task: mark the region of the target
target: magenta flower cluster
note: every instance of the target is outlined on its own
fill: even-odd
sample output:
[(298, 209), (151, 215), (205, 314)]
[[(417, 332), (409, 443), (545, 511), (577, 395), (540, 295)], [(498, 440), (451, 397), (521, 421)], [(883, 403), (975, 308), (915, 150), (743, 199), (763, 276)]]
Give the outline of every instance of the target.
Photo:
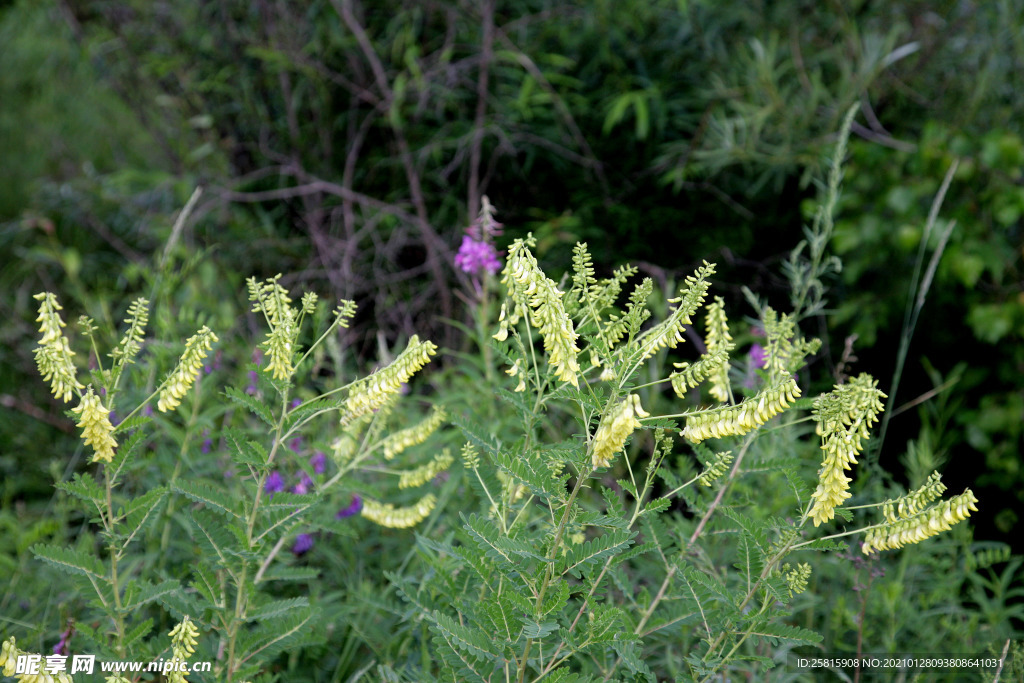
[(472, 275), (478, 275), (485, 271), (493, 274), (498, 272), (501, 267), (496, 250), (493, 245), (483, 241), (478, 241), (468, 234), (463, 237), (462, 243), (454, 259), (455, 265), (463, 271)]

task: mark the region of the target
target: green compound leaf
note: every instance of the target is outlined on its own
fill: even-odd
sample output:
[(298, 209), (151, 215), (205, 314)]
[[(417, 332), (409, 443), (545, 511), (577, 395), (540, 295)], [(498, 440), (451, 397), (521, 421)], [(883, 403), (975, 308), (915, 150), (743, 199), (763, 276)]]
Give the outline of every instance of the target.
[(231, 456), (235, 463), (243, 467), (261, 469), (266, 465), (268, 455), (265, 448), (257, 442), (246, 439), (246, 435), (242, 431), (232, 429), (224, 432), (224, 436), (229, 443)]
[(128, 651), (136, 643), (140, 641), (150, 633), (154, 624), (154, 620), (150, 617), (126, 632), (124, 642), (124, 646)]
[(224, 392), (227, 397), (234, 402), (248, 409), (254, 415), (270, 427), (276, 427), (270, 408), (253, 397), (232, 387), (226, 387)]
[(308, 598), (301, 597), (291, 599), (273, 600), (258, 606), (250, 610), (247, 616), (248, 621), (260, 622), (266, 619), (287, 615), (295, 610), (309, 608), (309, 603)]
[(319, 577), (320, 572), (317, 568), (309, 567), (296, 567), (278, 566), (267, 570), (263, 575), (260, 582), (275, 581), (303, 581), (314, 580)]
[(106, 582), (105, 569), (99, 559), (92, 555), (68, 548), (50, 545), (38, 544), (31, 547), (31, 551), (36, 557), (68, 574), (76, 574)]
[(643, 675), (644, 679), (653, 683), (656, 680), (652, 672), (641, 658), (642, 654), (641, 641), (635, 636), (631, 636), (622, 635), (612, 641), (612, 647), (621, 658), (623, 662), (630, 670), (634, 674), (638, 674)]
[(481, 614), (485, 616), (496, 637), (510, 644), (518, 639), (522, 625), (522, 620), (513, 602), (505, 595), (491, 595), (480, 602), (479, 607)]
[(141, 580), (136, 583), (137, 588), (137, 592), (133, 591), (130, 597), (126, 594), (126, 599), (123, 606), (125, 610), (131, 610), (136, 609), (144, 605), (157, 600), (163, 600), (163, 598), (180, 590), (181, 586), (177, 580), (172, 579), (156, 584), (152, 584), (147, 581)]
[(499, 452), (499, 446), (494, 437), (489, 434), (487, 429), (478, 423), (470, 420), (460, 415), (451, 415), (450, 422), (459, 428), (463, 433), (467, 439), (479, 448), (485, 451), (493, 457)]
[(314, 627), (318, 617), (318, 610), (306, 607), (293, 609), (287, 616), (264, 618), (253, 630), (244, 632), (238, 639), (237, 651), (244, 653), (239, 659), (239, 663), (245, 663), (258, 656), (258, 661), (269, 661), (270, 658), (286, 649), (293, 649), (297, 651), (302, 647), (316, 643), (324, 639), (321, 631)]
[(137, 534), (157, 517), (157, 512), (168, 491), (165, 487), (158, 487), (131, 501), (126, 509), (125, 522), (127, 528), (124, 532), (128, 537), (125, 546)]
[(83, 501), (92, 503), (98, 507), (103, 505), (105, 494), (103, 490), (95, 480), (90, 473), (76, 473), (71, 481), (57, 483), (56, 487), (75, 497)]
[(824, 640), (820, 634), (805, 628), (778, 623), (774, 624), (766, 624), (751, 632), (752, 636), (766, 639), (774, 646), (784, 643), (796, 645), (814, 645)]
[(502, 650), (489, 634), (478, 628), (461, 625), (453, 619), (436, 610), (429, 616), (436, 631), (450, 644), (477, 658), (497, 662), (505, 662)]
[(205, 482), (179, 480), (178, 479), (171, 484), (172, 490), (185, 496), (196, 502), (204, 504), (207, 509), (238, 519), (240, 515), (235, 511), (235, 505), (227, 493)]
[(524, 622), (523, 631), (523, 635), (528, 638), (535, 639), (540, 639), (544, 638), (559, 628), (558, 622), (540, 622), (528, 619)]
[(604, 559), (628, 548), (633, 542), (634, 532), (623, 530), (615, 530), (581, 544), (568, 547), (566, 555), (560, 559), (556, 567), (558, 576), (569, 572), (576, 578), (580, 578), (582, 570)]

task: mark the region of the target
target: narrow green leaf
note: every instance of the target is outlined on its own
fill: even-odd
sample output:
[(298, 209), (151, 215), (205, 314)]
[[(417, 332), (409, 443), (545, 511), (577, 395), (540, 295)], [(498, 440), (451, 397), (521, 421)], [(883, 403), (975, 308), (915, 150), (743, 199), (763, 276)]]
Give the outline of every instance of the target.
[(50, 545), (39, 544), (32, 546), (31, 551), (36, 557), (68, 574), (78, 574), (106, 582), (105, 569), (99, 559), (94, 556), (73, 549)]
[(226, 387), (224, 392), (227, 397), (234, 402), (248, 409), (254, 415), (270, 427), (275, 427), (276, 425), (270, 408), (253, 397), (233, 387)]
[(172, 483), (172, 490), (206, 506), (206, 509), (221, 513), (237, 519), (241, 516), (235, 511), (235, 504), (227, 493), (206, 482), (196, 481), (188, 481), (179, 479)]

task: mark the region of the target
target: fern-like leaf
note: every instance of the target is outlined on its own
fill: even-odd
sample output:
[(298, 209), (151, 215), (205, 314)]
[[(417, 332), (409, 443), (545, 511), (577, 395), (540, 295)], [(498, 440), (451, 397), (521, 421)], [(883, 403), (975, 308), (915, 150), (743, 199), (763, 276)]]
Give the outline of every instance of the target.
[(207, 483), (198, 481), (190, 481), (179, 479), (172, 483), (172, 490), (185, 496), (196, 502), (201, 503), (209, 510), (238, 519), (240, 516), (235, 508), (235, 504), (227, 493)]
[(39, 559), (67, 574), (76, 574), (99, 580), (106, 581), (105, 570), (100, 560), (94, 556), (73, 549), (50, 545), (38, 544), (31, 547), (31, 552)]
[(276, 427), (275, 422), (270, 408), (250, 395), (233, 387), (226, 387), (224, 393), (231, 401), (246, 408), (250, 412), (270, 427)]
[(556, 566), (556, 575), (563, 575), (569, 573), (580, 579), (582, 570), (604, 559), (628, 548), (633, 542), (634, 532), (622, 530), (615, 530), (579, 545), (569, 547), (565, 556), (561, 558)]

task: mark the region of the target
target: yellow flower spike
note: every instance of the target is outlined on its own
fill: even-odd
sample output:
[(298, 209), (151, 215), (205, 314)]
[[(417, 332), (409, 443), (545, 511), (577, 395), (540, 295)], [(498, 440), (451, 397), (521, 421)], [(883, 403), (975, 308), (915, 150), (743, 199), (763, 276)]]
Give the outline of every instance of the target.
[(117, 441), (111, 436), (114, 428), (109, 419), (109, 410), (103, 406), (99, 398), (90, 386), (88, 392), (82, 396), (80, 404), (71, 411), (80, 415), (77, 426), (82, 430), (82, 436), (86, 446), (92, 446), (95, 453), (91, 462), (103, 462), (110, 463), (113, 459)]
[(415, 469), (400, 473), (399, 485), (399, 489), (418, 487), (432, 480), (439, 474), (447, 470), (454, 460), (449, 450), (447, 448), (429, 462)]
[(272, 329), (268, 336), (267, 341), (260, 345), (267, 348), (267, 354), (270, 360), (264, 371), (270, 373), (277, 380), (288, 380), (295, 371), (292, 362), (294, 343), (298, 335), (295, 310), (289, 307), (283, 310), (280, 318), (272, 324)]
[(697, 478), (698, 482), (703, 486), (710, 487), (714, 481), (724, 475), (729, 466), (733, 460), (732, 451), (718, 452), (714, 459), (707, 464), (704, 471)]
[(0, 667), (2, 667), (2, 674), (7, 677), (14, 676), (16, 661), (18, 653), (14, 636), (0, 644)]
[(710, 393), (717, 401), (724, 402), (729, 401), (730, 393), (728, 374), (729, 367), (727, 355), (733, 348), (732, 339), (728, 329), (728, 323), (724, 308), (724, 299), (717, 297), (707, 308), (706, 328), (707, 332), (706, 337), (707, 355), (726, 354), (725, 360), (717, 365), (710, 374), (711, 387)]
[(187, 340), (185, 348), (178, 365), (161, 389), (157, 407), (162, 413), (175, 408), (179, 405), (181, 400), (192, 386), (202, 369), (203, 361), (212, 347), (212, 343), (219, 342), (218, 338), (208, 327), (203, 326), (198, 332)]
[(408, 528), (414, 526), (424, 520), (430, 513), (436, 504), (437, 500), (433, 494), (428, 494), (415, 504), (407, 507), (396, 508), (391, 504), (385, 504), (369, 499), (364, 499), (361, 515), (374, 523), (387, 528)]
[(70, 349), (67, 339), (63, 335), (61, 328), (66, 326), (58, 313), (62, 308), (53, 293), (43, 292), (33, 296), (40, 301), (39, 314), (36, 321), (41, 323), (39, 331), (43, 334), (34, 353), (38, 370), (43, 379), (51, 383), (51, 394), (66, 403), (70, 401), (73, 392), (84, 387), (77, 379), (75, 367), (72, 358), (74, 354)]
[(556, 377), (560, 380), (578, 387), (578, 376), (580, 369), (577, 358), (580, 350), (576, 345), (577, 334), (563, 304), (562, 295), (555, 283), (545, 276), (527, 246), (531, 241), (516, 240), (510, 247), (501, 282), (506, 285), (509, 297), (513, 304), (511, 312), (505, 320), (506, 309), (503, 305), (499, 331), (494, 337), (500, 341), (505, 339), (509, 326), (514, 326), (522, 315), (528, 315), (530, 324), (536, 327), (543, 340), (543, 345), (548, 358), (548, 364), (554, 368)]
[(381, 407), (391, 396), (399, 393), (403, 384), (430, 361), (430, 357), (436, 354), (436, 345), (429, 341), (421, 342), (416, 334), (410, 338), (407, 348), (390, 364), (377, 372), (353, 384), (350, 389), (341, 423), (347, 425), (357, 418), (369, 414)]
[[(198, 644), (199, 631), (187, 615), (168, 634), (172, 642), (172, 662), (186, 662), (195, 652), (195, 648)], [(186, 673), (176, 670), (168, 673), (168, 682), (173, 683), (187, 683)]]
[(795, 595), (803, 592), (806, 590), (811, 573), (811, 566), (807, 563), (801, 563), (795, 568), (791, 568), (787, 562), (781, 569), (785, 581), (789, 589), (789, 594), (791, 598)]
[(432, 414), (427, 418), (416, 425), (396, 432), (387, 437), (382, 445), (384, 459), (391, 460), (396, 455), (409, 448), (423, 443), (444, 422), (446, 415), (443, 409), (439, 407), (435, 407)]
[(683, 333), (685, 326), (691, 323), (691, 316), (695, 314), (703, 302), (710, 284), (708, 278), (715, 273), (715, 266), (705, 261), (702, 267), (698, 268), (693, 275), (687, 276), (684, 282), (684, 287), (680, 289), (678, 297), (668, 300), (677, 306), (666, 319), (637, 337), (637, 341), (642, 350), (641, 355), (642, 359), (650, 358), (662, 348), (674, 348), (684, 340)]
[(755, 396), (745, 400), (739, 404), (688, 416), (682, 435), (693, 443), (698, 443), (709, 438), (718, 438), (741, 435), (758, 428), (787, 408), (801, 393), (794, 379), (790, 379), (775, 388), (767, 388)]
[(592, 463), (594, 468), (609, 466), (615, 455), (624, 447), (626, 439), (631, 435), (634, 430), (642, 426), (637, 417), (646, 417), (650, 414), (643, 410), (637, 395), (629, 395), (621, 402), (609, 410), (603, 417), (595, 434), (592, 455)]
[(819, 484), (812, 497), (814, 502), (809, 514), (816, 526), (834, 518), (834, 509), (851, 496), (847, 491), (851, 480), (842, 473), (851, 468), (862, 448), (862, 440), (868, 436), (868, 427), (877, 420), (877, 416), (883, 408), (881, 400), (884, 396), (876, 387), (876, 383), (869, 375), (863, 374), (847, 384), (836, 386), (834, 390), (817, 398), (814, 404), (814, 418), (819, 423), (822, 440), (821, 448), (825, 455), (819, 474)]
[(920, 542), (949, 529), (954, 525), (968, 518), (971, 511), (977, 511), (975, 504), (978, 500), (969, 488), (960, 495), (936, 504), (907, 519), (900, 519), (869, 530), (865, 535), (862, 553), (867, 554), (881, 550), (896, 549), (906, 545)]

